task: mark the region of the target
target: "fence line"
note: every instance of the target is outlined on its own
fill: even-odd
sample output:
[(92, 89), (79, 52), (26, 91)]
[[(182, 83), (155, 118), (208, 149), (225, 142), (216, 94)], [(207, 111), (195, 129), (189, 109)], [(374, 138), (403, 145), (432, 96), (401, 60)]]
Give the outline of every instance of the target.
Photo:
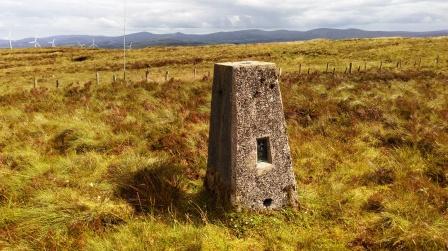
[[(389, 61), (388, 70), (401, 70), (405, 69), (412, 70), (422, 70), (422, 59), (421, 57), (413, 62), (415, 63), (409, 67), (403, 68), (403, 64), (408, 66), (407, 62), (400, 59), (396, 61), (396, 63)], [(312, 73), (322, 73), (336, 75), (338, 66), (333, 63), (327, 62), (321, 67), (314, 67), (317, 65), (311, 65), (307, 67), (307, 75), (310, 75), (312, 69), (326, 69), (321, 71), (317, 70)], [(377, 67), (368, 67), (367, 61), (364, 61), (363, 66), (364, 71), (361, 72), (362, 64), (355, 64), (352, 62), (345, 66), (345, 70), (340, 73), (352, 75), (353, 73), (353, 67), (357, 67), (357, 74), (364, 73), (374, 70)], [(155, 76), (157, 75), (152, 75), (149, 67), (147, 67), (142, 76), (141, 81), (151, 82), (151, 76)], [(437, 70), (442, 62), (439, 54), (434, 60), (432, 66), (435, 66)], [(37, 88), (41, 81), (38, 80), (45, 80), (34, 75), (33, 80), (33, 88)], [(166, 70), (162, 77), (166, 83), (168, 81), (175, 76), (170, 76), (170, 71)], [(378, 69), (379, 74), (386, 69), (384, 61), (380, 59)], [(96, 84), (101, 85), (101, 76), (99, 71), (96, 71), (95, 76)], [(193, 81), (197, 80), (198, 72), (197, 67), (193, 67), (193, 75), (192, 79)], [(204, 72), (203, 79), (211, 80), (211, 71)], [(299, 62), (297, 74), (301, 75), (302, 73), (303, 64)], [(118, 80), (115, 72), (112, 72), (112, 83), (116, 83)], [(61, 85), (60, 79), (56, 79), (55, 85), (58, 89)], [(278, 75), (282, 76), (283, 72), (282, 68), (279, 68)], [(123, 81), (127, 80), (126, 75), (123, 75)], [(334, 66), (330, 73), (330, 66)], [(105, 72), (106, 75), (111, 72)]]

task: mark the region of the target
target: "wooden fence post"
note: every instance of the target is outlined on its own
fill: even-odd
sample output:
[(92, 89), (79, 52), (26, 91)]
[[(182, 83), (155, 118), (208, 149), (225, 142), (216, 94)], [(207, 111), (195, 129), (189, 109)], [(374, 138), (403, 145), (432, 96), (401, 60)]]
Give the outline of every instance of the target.
[(112, 79), (113, 83), (116, 83), (117, 79), (115, 74), (114, 72)]
[(99, 85), (100, 83), (100, 76), (99, 72), (96, 72), (96, 84)]
[(334, 77), (335, 74), (335, 70), (336, 70), (334, 66), (333, 71), (332, 73)]
[(352, 74), (352, 63), (350, 63), (349, 66), (349, 74)]
[(148, 82), (149, 82), (150, 75), (150, 71), (149, 68), (146, 68), (145, 75), (145, 81)]
[(325, 73), (327, 73), (329, 68), (329, 64), (328, 61), (326, 65), (326, 69)]
[(301, 62), (299, 65), (299, 76), (301, 74), (302, 66)]
[(34, 81), (33, 88), (35, 89), (37, 85), (38, 80), (36, 79), (38, 78), (34, 77)]
[(165, 76), (165, 81), (168, 81), (169, 71), (166, 71)]
[(381, 72), (383, 64), (383, 60), (382, 62), (381, 60), (379, 70)]
[(59, 88), (59, 80), (56, 80), (56, 88)]
[(366, 73), (367, 69), (367, 62), (364, 62), (364, 70)]

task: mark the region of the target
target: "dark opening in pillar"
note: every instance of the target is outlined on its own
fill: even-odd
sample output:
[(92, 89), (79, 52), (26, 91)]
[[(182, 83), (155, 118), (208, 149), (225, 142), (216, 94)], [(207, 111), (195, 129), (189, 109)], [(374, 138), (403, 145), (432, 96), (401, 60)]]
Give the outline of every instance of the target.
[(259, 162), (271, 163), (270, 151), (269, 147), (269, 138), (265, 137), (266, 138), (261, 138), (257, 139), (257, 162), (261, 163)]
[(270, 207), (273, 201), (271, 198), (267, 198), (269, 199), (266, 199), (263, 201), (263, 205), (266, 207)]

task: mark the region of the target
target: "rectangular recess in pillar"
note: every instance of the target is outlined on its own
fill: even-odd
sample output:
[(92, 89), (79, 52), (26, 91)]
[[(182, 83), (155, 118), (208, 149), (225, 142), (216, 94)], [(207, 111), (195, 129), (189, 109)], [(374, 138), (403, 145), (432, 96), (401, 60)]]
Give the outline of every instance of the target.
[(263, 137), (265, 138), (258, 138), (257, 141), (257, 163), (272, 163), (269, 138), (267, 137)]

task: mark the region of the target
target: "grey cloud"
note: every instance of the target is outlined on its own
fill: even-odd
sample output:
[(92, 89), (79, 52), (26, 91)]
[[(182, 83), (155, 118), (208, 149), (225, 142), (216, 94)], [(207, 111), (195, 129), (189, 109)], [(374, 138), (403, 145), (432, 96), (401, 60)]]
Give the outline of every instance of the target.
[[(322, 27), (339, 28), (360, 28), (380, 30), (416, 30), (414, 31), (448, 29), (448, 0), (340, 0), (336, 1), (320, 0), (233, 0), (229, 1), (221, 0), (128, 0), (128, 31), (133, 32), (140, 31), (163, 32), (175, 32), (179, 31), (195, 33), (252, 28), (277, 29), (290, 29), (303, 30)], [(37, 34), (42, 36), (56, 34), (89, 34), (116, 35), (121, 33), (123, 21), (123, 0), (42, 0), (38, 2), (29, 0), (0, 0), (0, 37), (7, 36), (10, 29), (15, 37), (33, 36)]]

